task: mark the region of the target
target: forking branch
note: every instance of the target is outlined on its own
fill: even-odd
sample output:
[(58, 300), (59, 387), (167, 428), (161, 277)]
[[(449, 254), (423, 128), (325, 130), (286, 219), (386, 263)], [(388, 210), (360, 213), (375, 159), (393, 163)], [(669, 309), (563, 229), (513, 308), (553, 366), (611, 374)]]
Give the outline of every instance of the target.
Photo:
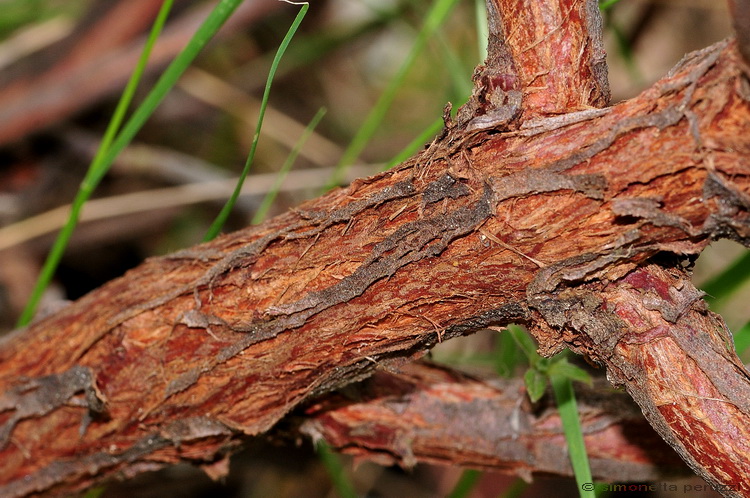
[[(55, 314), (0, 342), (1, 437), (0, 480), (4, 496), (77, 491), (112, 475), (127, 475), (180, 461), (209, 462), (233, 452), (248, 436), (262, 434), (303, 402), (418, 357), (435, 344), (486, 327), (518, 322), (527, 324), (546, 354), (568, 347), (606, 366), (610, 380), (626, 387), (651, 424), (694, 470), (727, 496), (746, 496), (750, 485), (746, 455), (750, 381), (733, 350), (722, 319), (707, 311), (683, 264), (716, 238), (731, 238), (747, 245), (750, 240), (750, 109), (746, 73), (734, 39), (688, 55), (674, 70), (639, 96), (608, 108), (597, 2), (521, 2), (490, 1), (490, 58), (476, 72), (473, 97), (428, 149), (391, 171), (358, 181), (267, 222), (171, 255), (152, 259)], [(61, 379), (75, 380), (71, 388), (59, 390)], [(54, 433), (54, 447), (44, 440)]]

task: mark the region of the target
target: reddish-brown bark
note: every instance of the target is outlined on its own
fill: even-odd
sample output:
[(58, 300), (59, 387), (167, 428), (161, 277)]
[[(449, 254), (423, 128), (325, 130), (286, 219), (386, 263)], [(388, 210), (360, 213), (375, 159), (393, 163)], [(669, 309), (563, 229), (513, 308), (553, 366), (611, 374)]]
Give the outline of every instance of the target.
[[(573, 475), (558, 413), (548, 396), (533, 406), (528, 400), (521, 380), (494, 379), (490, 382), (426, 363), (413, 362), (393, 371), (379, 371), (354, 389), (356, 399), (346, 393), (328, 396), (304, 409), (301, 430), (316, 439), (322, 439), (340, 451), (386, 465), (397, 464), (408, 467), (418, 462), (459, 465), (514, 474), (529, 479), (533, 473)], [(582, 387), (576, 393), (582, 427), (593, 476), (598, 479), (623, 482), (658, 480), (684, 473), (687, 469), (679, 458), (649, 427), (637, 406), (630, 401), (625, 393), (600, 385), (593, 389)]]
[[(544, 316), (543, 328), (550, 325), (566, 333), (576, 332), (571, 347), (589, 355), (607, 367), (609, 380), (626, 388), (640, 406), (652, 426), (672, 445), (691, 467), (724, 494), (746, 496), (750, 487), (747, 456), (749, 450), (750, 404), (750, 377), (734, 352), (731, 336), (720, 317), (707, 310), (700, 291), (694, 288), (679, 262), (661, 261), (636, 268), (619, 280), (602, 285), (591, 283), (552, 296), (539, 298), (538, 308)], [(555, 334), (540, 332), (540, 336), (550, 337)]]
[[(733, 42), (723, 42), (690, 56), (666, 77), (635, 99), (604, 109), (584, 109), (603, 104), (607, 91), (598, 64), (598, 38), (589, 34), (596, 2), (560, 2), (563, 23), (545, 24), (523, 16), (494, 17), (488, 65), (477, 70), (475, 95), (427, 150), (396, 169), (333, 192), (263, 224), (166, 257), (155, 258), (59, 312), (0, 342), (0, 487), (7, 496), (80, 489), (109, 475), (128, 475), (181, 460), (209, 462), (232, 451), (246, 435), (262, 434), (302, 401), (371, 375), (376, 370), (417, 356), (436, 343), (490, 325), (527, 322), (547, 354), (568, 345), (606, 365), (612, 381), (624, 384), (654, 427), (696, 471), (715, 486), (741, 486), (750, 472), (741, 457), (747, 443), (747, 375), (723, 335), (721, 319), (704, 311), (681, 266), (654, 263), (658, 254), (695, 255), (713, 239), (726, 236), (747, 244), (750, 212), (750, 92)], [(520, 55), (559, 36), (583, 56), (572, 70), (542, 76)], [(490, 13), (511, 12), (537, 3), (492, 1)], [(528, 21), (533, 33), (520, 37), (513, 48), (502, 42)], [(722, 490), (728, 496), (747, 494), (747, 487)]]

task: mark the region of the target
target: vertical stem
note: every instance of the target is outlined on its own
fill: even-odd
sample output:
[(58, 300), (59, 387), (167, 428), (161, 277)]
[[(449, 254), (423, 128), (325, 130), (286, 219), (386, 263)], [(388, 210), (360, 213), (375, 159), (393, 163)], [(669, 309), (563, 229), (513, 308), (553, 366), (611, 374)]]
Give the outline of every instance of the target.
[(571, 0), (558, 0), (543, 2), (532, 0), (488, 0), (490, 35), (490, 58), (493, 54), (492, 41), (502, 39), (510, 52), (523, 90), (524, 116), (528, 118), (537, 115), (557, 114), (607, 105), (610, 97), (604, 48), (602, 37), (602, 19), (596, 0), (577, 1)]

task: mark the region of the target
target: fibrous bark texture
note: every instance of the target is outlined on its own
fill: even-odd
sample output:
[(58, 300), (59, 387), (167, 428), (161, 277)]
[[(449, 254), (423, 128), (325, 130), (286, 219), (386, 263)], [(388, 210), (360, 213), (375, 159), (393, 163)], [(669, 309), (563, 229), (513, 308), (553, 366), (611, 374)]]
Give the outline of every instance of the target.
[(417, 357), (436, 343), (486, 327), (518, 322), (528, 324), (546, 354), (568, 346), (607, 366), (610, 380), (625, 386), (656, 430), (693, 469), (728, 496), (747, 495), (750, 470), (747, 457), (750, 385), (720, 318), (706, 311), (680, 259), (697, 254), (714, 238), (728, 237), (747, 245), (750, 240), (750, 93), (734, 41), (725, 41), (687, 57), (663, 79), (635, 99), (604, 108), (608, 94), (596, 2), (528, 2), (490, 1), (490, 59), (475, 72), (476, 87), (471, 99), (426, 150), (395, 169), (335, 191), (265, 223), (165, 257), (154, 258), (61, 311), (0, 342), (0, 489), (4, 496), (79, 490), (109, 475), (127, 476), (178, 461), (210, 462), (231, 452), (247, 436), (263, 433), (302, 402)]

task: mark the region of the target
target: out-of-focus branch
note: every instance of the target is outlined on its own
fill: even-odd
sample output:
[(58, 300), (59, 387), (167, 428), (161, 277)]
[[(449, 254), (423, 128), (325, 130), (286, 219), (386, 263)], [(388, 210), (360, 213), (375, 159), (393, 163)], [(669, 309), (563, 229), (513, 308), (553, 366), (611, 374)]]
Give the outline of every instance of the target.
[[(141, 52), (142, 34), (150, 24), (161, 3), (150, 0), (127, 0), (116, 2), (103, 2), (95, 14), (86, 19), (70, 37), (49, 50), (50, 54), (37, 56), (37, 60), (55, 60), (51, 67), (26, 68), (21, 78), (16, 70), (4, 72), (17, 77), (0, 85), (0, 145), (4, 145), (45, 127), (79, 111), (109, 93), (115, 92), (124, 86)], [(153, 71), (165, 65), (181, 50), (212, 7), (208, 5), (186, 12), (168, 24), (153, 49), (148, 70)], [(271, 11), (286, 6), (282, 1), (243, 2), (217, 36), (222, 37)]]
[[(530, 405), (521, 379), (480, 380), (439, 366), (418, 362), (406, 365), (394, 371), (379, 371), (373, 377), (336, 395), (331, 395), (305, 409), (301, 431), (359, 459), (373, 460), (384, 465), (397, 464), (408, 467), (418, 462), (464, 466), (513, 474), (529, 479), (533, 473), (572, 475), (560, 418), (549, 397), (544, 397), (538, 404)], [(624, 482), (659, 480), (669, 476), (682, 475), (690, 472), (680, 459), (649, 426), (639, 409), (627, 395), (602, 384), (596, 390), (579, 385), (576, 394), (585, 441), (594, 477)]]

